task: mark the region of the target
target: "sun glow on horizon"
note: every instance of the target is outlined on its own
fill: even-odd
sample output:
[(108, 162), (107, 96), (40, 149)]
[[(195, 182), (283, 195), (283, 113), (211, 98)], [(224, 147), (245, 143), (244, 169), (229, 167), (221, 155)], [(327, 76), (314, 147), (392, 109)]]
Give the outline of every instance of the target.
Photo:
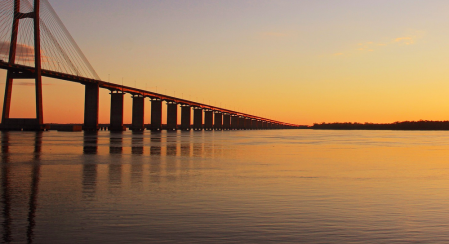
[[(336, 1), (328, 2), (283, 0), (279, 1), (215, 1), (197, 0), (185, 2), (169, 1), (130, 1), (124, 9), (123, 2), (115, 0), (106, 6), (99, 1), (77, 1), (61, 0), (52, 4), (69, 31), (103, 80), (126, 85), (192, 100), (290, 123), (310, 125), (323, 122), (361, 122), (386, 123), (409, 120), (449, 120), (447, 94), (449, 87), (446, 59), (449, 54), (447, 30), (449, 2), (440, 0), (429, 2), (389, 1)], [(44, 78), (44, 119), (46, 123), (83, 123), (84, 85)], [(33, 82), (16, 80), (14, 84), (12, 115), (19, 117), (28, 117), (34, 114)], [(110, 97), (105, 89), (100, 95), (100, 123), (109, 123)], [(131, 123), (131, 95), (125, 95), (125, 123)], [(0, 70), (0, 95), (4, 95), (5, 72)], [(146, 99), (146, 124), (150, 121), (150, 102)], [(0, 55), (6, 51), (0, 48)]]

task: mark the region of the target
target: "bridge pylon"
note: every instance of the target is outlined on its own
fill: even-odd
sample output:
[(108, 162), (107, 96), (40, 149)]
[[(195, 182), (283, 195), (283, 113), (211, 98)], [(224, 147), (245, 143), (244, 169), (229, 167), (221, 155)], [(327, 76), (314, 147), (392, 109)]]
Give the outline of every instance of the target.
[[(17, 71), (12, 69), (8, 69), (7, 74), (4, 99), (1, 129), (4, 130), (44, 130), (45, 126), (43, 122), (42, 85), (41, 65), (40, 22), (40, 0), (34, 0), (34, 9), (32, 12), (24, 13), (20, 12), (20, 6), (21, 0), (14, 0), (14, 11), (9, 54), (9, 64), (14, 66), (16, 59), (17, 43), (20, 20), (28, 18), (33, 19), (34, 25), (34, 50), (35, 68), (34, 72)], [(10, 118), (10, 112), (12, 89), (14, 79), (35, 79), (36, 105), (36, 118), (22, 119)]]

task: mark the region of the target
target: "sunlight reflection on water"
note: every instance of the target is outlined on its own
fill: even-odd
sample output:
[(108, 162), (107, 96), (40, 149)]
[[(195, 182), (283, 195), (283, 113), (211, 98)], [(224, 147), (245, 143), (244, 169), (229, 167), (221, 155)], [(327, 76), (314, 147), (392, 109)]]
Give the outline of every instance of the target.
[(268, 131), (164, 132), (123, 133), (17, 132), (2, 133), (1, 202), (0, 231), (3, 242), (68, 243), (171, 243), (175, 242), (192, 243), (258, 243), (262, 242), (281, 243), (364, 243), (449, 242), (447, 233), (449, 176), (449, 131), (341, 131), (279, 130)]

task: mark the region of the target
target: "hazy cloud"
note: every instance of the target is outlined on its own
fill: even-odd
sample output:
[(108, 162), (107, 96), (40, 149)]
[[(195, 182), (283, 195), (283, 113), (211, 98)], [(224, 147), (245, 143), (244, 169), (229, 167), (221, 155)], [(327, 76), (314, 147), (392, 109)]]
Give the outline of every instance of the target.
[[(29, 81), (31, 82), (23, 81), (14, 81), (13, 86), (33, 86), (33, 87), (35, 86), (35, 82)], [(50, 86), (55, 84), (46, 83), (41, 84), (44, 86)], [(5, 84), (5, 82), (0, 82), (0, 84)]]
[[(26, 44), (17, 43), (16, 57), (16, 61), (23, 62), (34, 62), (34, 48), (33, 46), (25, 45)], [(10, 48), (10, 42), (2, 41), (0, 41), (0, 59), (5, 60), (3, 61), (8, 61), (9, 54)], [(43, 54), (42, 50), (41, 52), (41, 56), (42, 62), (46, 62), (49, 58)]]
[(397, 44), (404, 45), (411, 45), (415, 43), (416, 36), (405, 36), (403, 37), (399, 37), (394, 39), (389, 43), (377, 43), (373, 42), (361, 43), (358, 44), (359, 48), (357, 49), (360, 51), (374, 51), (374, 48), (377, 47), (382, 47), (390, 45), (399, 45)]
[(395, 39), (394, 42), (397, 43), (408, 45), (414, 44), (415, 40), (416, 37), (406, 36), (408, 37), (400, 37)]
[[(388, 42), (378, 42), (380, 43), (369, 41), (371, 42), (358, 43), (355, 49), (348, 51), (346, 52), (348, 53), (363, 52), (373, 52), (379, 49), (387, 46), (402, 45), (411, 45), (415, 44), (416, 40), (420, 38), (421, 38), (422, 34), (419, 34), (422, 32), (415, 32), (418, 34), (414, 35), (411, 35), (399, 37), (395, 38)], [(340, 56), (344, 54), (343, 52), (337, 52), (339, 53), (334, 53), (333, 56)]]
[[(17, 61), (30, 62), (34, 61), (34, 47), (23, 44), (18, 43), (17, 46), (16, 55), (16, 59)], [(9, 57), (10, 42), (6, 42), (2, 41), (4, 42), (0, 42), (0, 56), (3, 60), (7, 60), (7, 57)]]

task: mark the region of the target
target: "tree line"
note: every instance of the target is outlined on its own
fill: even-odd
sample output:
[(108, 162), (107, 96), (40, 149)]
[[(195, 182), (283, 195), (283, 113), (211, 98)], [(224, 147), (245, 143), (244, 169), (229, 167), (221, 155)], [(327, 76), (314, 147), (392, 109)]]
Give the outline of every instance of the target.
[(341, 123), (316, 123), (308, 128), (315, 129), (321, 129), (344, 130), (449, 130), (449, 121), (433, 121), (421, 120), (419, 121), (406, 121), (390, 123), (381, 124), (375, 123), (353, 123), (349, 122)]

